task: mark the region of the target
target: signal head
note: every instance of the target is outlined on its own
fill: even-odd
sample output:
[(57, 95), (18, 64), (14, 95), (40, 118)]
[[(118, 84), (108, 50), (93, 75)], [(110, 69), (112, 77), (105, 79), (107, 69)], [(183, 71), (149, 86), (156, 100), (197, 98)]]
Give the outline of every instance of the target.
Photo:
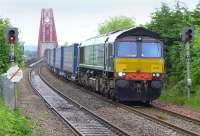
[(183, 35), (183, 39), (184, 43), (191, 42), (193, 37), (193, 29), (189, 27), (188, 28), (184, 28)]
[(11, 27), (10, 29), (9, 27), (5, 33), (5, 37), (9, 43), (13, 43), (17, 42), (18, 38), (18, 29), (16, 28)]

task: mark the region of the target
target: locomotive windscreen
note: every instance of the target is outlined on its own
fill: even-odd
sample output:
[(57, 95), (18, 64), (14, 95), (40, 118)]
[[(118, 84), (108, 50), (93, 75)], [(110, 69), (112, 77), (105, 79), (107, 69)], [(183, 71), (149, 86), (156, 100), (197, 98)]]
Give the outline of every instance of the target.
[(117, 57), (136, 57), (137, 55), (137, 46), (136, 42), (118, 42), (117, 45), (117, 52), (116, 50)]
[(161, 47), (162, 48), (160, 43), (155, 43), (151, 42), (153, 43), (145, 42), (147, 43), (142, 43), (142, 52), (141, 56), (144, 57), (150, 57), (157, 58), (161, 57), (162, 53)]

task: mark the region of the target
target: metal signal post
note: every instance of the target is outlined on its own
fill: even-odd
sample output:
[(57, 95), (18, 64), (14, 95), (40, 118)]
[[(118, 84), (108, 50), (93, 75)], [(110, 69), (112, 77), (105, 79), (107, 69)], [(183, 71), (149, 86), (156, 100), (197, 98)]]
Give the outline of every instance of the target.
[(190, 98), (190, 94), (191, 90), (192, 82), (190, 75), (190, 60), (191, 62), (190, 55), (190, 43), (188, 42), (187, 41), (185, 45), (186, 59), (186, 73), (187, 87), (187, 97)]
[(5, 91), (8, 93), (9, 97), (9, 102), (6, 103), (10, 103), (7, 105), (12, 109), (16, 109), (16, 94), (15, 90), (16, 82), (19, 82), (21, 80), (22, 76), (22, 72), (19, 68), (15, 63), (15, 52), (14, 48), (15, 44), (18, 40), (18, 28), (14, 27), (9, 27), (5, 32), (4, 34), (5, 38), (9, 44), (10, 49), (9, 58), (9, 62), (11, 63), (11, 67), (10, 68), (7, 72), (6, 74), (7, 78), (7, 84), (11, 87)]
[(14, 65), (15, 59), (14, 46), (14, 44), (12, 43), (10, 43), (10, 49), (9, 60), (12, 65)]
[(185, 57), (186, 63), (186, 75), (187, 91), (187, 95), (188, 99), (190, 98), (190, 94), (192, 85), (192, 82), (190, 74), (190, 63), (191, 59), (190, 52), (190, 44), (192, 40), (193, 36), (193, 29), (189, 27), (185, 27), (187, 28), (184, 28), (183, 33), (183, 41), (185, 44), (185, 55), (186, 59)]

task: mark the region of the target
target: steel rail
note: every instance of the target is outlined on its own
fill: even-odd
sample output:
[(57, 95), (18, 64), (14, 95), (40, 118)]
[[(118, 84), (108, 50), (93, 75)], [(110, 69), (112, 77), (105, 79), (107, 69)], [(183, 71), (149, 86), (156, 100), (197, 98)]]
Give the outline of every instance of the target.
[(148, 119), (159, 124), (174, 130), (181, 133), (188, 135), (195, 136), (200, 136), (200, 134), (198, 134), (194, 132), (190, 131), (175, 125), (167, 122), (158, 118), (155, 117), (151, 115), (141, 111), (133, 107), (122, 104), (116, 104), (120, 107), (128, 111), (133, 112), (138, 115)]
[(198, 125), (200, 125), (200, 120), (186, 116), (173, 111), (162, 108), (152, 105), (151, 106), (151, 107), (162, 112), (167, 113), (171, 115), (177, 116), (177, 117), (187, 121), (190, 122), (192, 122)]

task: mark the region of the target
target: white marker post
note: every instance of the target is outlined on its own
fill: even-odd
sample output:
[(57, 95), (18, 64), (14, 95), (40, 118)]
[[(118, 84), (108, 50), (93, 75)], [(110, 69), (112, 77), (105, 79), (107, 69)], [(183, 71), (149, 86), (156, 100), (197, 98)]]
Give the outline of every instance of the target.
[(17, 82), (18, 82), (23, 78), (23, 74), (22, 70), (17, 66), (19, 65), (15, 65), (11, 67), (7, 72), (7, 77), (11, 83), (12, 82), (14, 85), (14, 99), (13, 97), (14, 101), (13, 99), (14, 105), (14, 110), (16, 107), (16, 102), (17, 104), (16, 97), (16, 88), (15, 90), (16, 86), (15, 88)]

